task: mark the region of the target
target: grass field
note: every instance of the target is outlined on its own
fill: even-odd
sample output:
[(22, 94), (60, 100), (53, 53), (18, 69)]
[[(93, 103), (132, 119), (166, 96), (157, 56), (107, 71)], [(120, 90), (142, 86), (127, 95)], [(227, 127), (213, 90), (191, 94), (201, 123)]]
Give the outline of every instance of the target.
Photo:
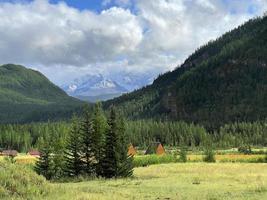
[(267, 164), (261, 163), (214, 163), (210, 164), (202, 162), (179, 163), (175, 163), (152, 165), (148, 167), (139, 167), (134, 169), (134, 177), (130, 179), (107, 180), (99, 179), (89, 181), (65, 183), (50, 183), (46, 181), (41, 177), (36, 175), (27, 165), (15, 164), (3, 164), (6, 162), (0, 162), (0, 199), (7, 200), (37, 200), (107, 200), (135, 199), (142, 200), (148, 199), (157, 200), (231, 200), (263, 200), (267, 199)]
[(181, 164), (178, 163), (174, 164), (165, 164), (136, 168), (134, 172), (135, 178), (126, 180), (97, 180), (85, 182), (75, 183), (53, 184), (51, 196), (48, 196), (44, 199), (51, 199), (64, 200), (68, 199), (75, 200), (103, 200), (137, 199), (141, 200), (146, 199), (179, 200), (201, 200), (205, 199), (210, 200), (263, 200), (267, 199), (267, 164), (233, 163), (217, 163), (213, 164), (201, 163), (189, 163)]

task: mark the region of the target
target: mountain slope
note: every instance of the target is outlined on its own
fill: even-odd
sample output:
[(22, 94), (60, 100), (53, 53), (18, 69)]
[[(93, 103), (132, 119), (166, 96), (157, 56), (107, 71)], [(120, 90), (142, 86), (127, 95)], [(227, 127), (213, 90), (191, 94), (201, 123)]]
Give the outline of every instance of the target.
[(129, 118), (154, 118), (180, 120), (201, 123), (208, 127), (215, 128), (222, 124), (237, 121), (248, 121), (263, 120), (267, 118), (267, 16), (251, 20), (245, 24), (200, 48), (185, 61), (184, 64), (176, 69), (161, 76), (156, 79), (153, 84), (142, 89), (105, 103), (105, 108), (113, 104), (121, 108)]
[(17, 65), (8, 64), (0, 66), (0, 123), (22, 122), (26, 122), (43, 120), (52, 119), (63, 118), (70, 115), (73, 111), (75, 109), (81, 106), (82, 102), (73, 98), (68, 96), (65, 92), (53, 84), (44, 76), (39, 72)]

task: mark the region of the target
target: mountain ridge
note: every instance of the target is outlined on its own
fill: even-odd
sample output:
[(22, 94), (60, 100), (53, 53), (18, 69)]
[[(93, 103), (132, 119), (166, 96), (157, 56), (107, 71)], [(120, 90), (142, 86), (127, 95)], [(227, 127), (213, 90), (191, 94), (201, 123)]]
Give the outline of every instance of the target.
[(262, 120), (267, 118), (267, 105), (263, 102), (267, 102), (267, 73), (266, 69), (267, 57), (267, 17), (265, 16), (251, 20), (235, 29), (225, 34), (216, 40), (212, 41), (198, 49), (195, 53), (188, 57), (182, 65), (171, 72), (168, 72), (158, 77), (152, 84), (134, 92), (115, 99), (111, 101), (107, 101), (104, 105), (107, 109), (110, 105), (115, 105), (121, 109), (127, 117), (132, 119), (145, 118), (179, 120), (204, 124), (208, 127), (217, 127), (223, 123), (229, 123), (237, 121), (249, 121)]
[(69, 96), (62, 90), (39, 72), (31, 69), (25, 68), (24, 66), (11, 64), (0, 65), (0, 111), (1, 109), (0, 118), (0, 123), (19, 123), (42, 120), (63, 118), (66, 116), (70, 117), (71, 113), (77, 108), (81, 106), (83, 102)]

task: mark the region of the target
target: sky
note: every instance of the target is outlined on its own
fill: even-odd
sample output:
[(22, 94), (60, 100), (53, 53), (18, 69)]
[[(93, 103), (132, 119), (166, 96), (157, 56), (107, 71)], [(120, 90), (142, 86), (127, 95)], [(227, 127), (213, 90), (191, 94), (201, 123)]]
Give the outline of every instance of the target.
[(21, 64), (40, 71), (56, 84), (60, 85), (68, 83), (73, 79), (88, 74), (101, 73), (109, 77), (122, 75), (126, 73), (155, 75), (174, 69), (199, 47), (252, 18), (263, 15), (267, 10), (267, 0), (71, 0), (0, 0), (0, 64), (10, 63)]

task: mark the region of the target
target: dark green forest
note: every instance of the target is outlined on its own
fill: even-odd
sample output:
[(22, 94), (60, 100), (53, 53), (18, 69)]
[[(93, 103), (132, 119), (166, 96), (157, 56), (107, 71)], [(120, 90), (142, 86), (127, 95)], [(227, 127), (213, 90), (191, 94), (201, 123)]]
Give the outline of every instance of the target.
[(267, 117), (267, 21), (267, 16), (256, 18), (212, 41), (200, 48), (186, 60), (183, 64), (173, 71), (159, 76), (152, 85), (122, 96), (113, 100), (107, 101), (104, 105), (105, 109), (114, 104), (123, 111), (125, 115), (130, 119), (147, 119), (183, 121), (190, 123), (198, 123), (210, 130), (218, 129), (225, 124), (236, 122), (249, 122), (264, 121)]
[[(125, 126), (125, 138), (127, 142), (144, 149), (153, 141), (160, 141), (166, 146), (187, 146), (193, 148), (201, 148), (211, 141), (216, 148), (229, 148), (247, 145), (258, 146), (267, 146), (267, 123), (262, 122), (244, 123), (235, 123), (222, 126), (218, 131), (208, 132), (203, 126), (181, 122), (160, 122), (148, 120), (140, 120), (138, 121), (126, 121)], [(51, 143), (59, 143), (63, 144), (70, 133), (71, 127), (71, 122), (58, 122), (54, 123), (36, 123), (21, 125), (0, 125), (0, 147), (3, 149), (14, 149), (22, 152), (26, 152), (31, 149), (39, 148), (40, 144), (43, 140), (47, 140), (48, 137), (52, 137)]]

